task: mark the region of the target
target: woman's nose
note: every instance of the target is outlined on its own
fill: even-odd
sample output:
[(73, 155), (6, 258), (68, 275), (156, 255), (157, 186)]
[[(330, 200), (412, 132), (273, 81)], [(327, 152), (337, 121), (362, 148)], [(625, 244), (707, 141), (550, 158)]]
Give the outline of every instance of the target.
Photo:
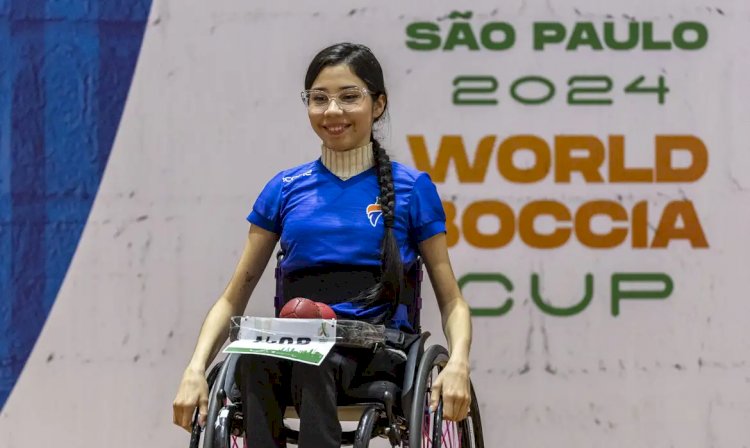
[(338, 104), (336, 100), (332, 98), (329, 102), (328, 106), (325, 111), (324, 113), (327, 115), (335, 114), (339, 114), (343, 112), (343, 111)]

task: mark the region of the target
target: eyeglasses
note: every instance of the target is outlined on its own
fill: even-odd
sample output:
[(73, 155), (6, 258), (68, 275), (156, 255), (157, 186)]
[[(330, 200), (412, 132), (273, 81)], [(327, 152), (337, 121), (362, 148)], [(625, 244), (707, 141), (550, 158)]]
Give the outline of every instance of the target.
[(366, 96), (370, 93), (367, 89), (360, 87), (351, 87), (342, 90), (334, 94), (330, 94), (324, 91), (318, 90), (305, 90), (301, 92), (302, 101), (310, 111), (317, 112), (322, 112), (328, 109), (331, 101), (335, 101), (338, 107), (344, 111), (350, 111), (355, 109), (363, 103)]

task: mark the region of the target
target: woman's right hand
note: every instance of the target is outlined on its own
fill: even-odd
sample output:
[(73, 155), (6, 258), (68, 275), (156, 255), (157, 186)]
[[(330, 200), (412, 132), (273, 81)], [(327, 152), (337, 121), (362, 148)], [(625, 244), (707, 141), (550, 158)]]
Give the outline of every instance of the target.
[(208, 385), (204, 372), (196, 369), (189, 368), (185, 370), (175, 399), (173, 403), (173, 423), (181, 427), (190, 432), (194, 411), (197, 405), (199, 411), (199, 418), (198, 422), (202, 427), (205, 423), (208, 410)]

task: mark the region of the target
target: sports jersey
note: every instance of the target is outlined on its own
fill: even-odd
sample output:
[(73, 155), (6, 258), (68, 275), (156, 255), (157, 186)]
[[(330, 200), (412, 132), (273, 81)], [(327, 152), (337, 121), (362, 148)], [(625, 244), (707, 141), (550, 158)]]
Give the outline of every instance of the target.
[[(283, 272), (292, 272), (298, 269), (330, 265), (346, 265), (379, 266), (381, 246), (384, 230), (381, 207), (378, 198), (380, 192), (375, 168), (371, 168), (346, 180), (342, 180), (329, 171), (319, 159), (281, 172), (269, 181), (256, 201), (247, 219), (253, 224), (280, 235), (280, 244), (284, 254), (281, 266)], [(418, 243), (445, 230), (445, 215), (436, 189), (428, 174), (393, 161), (392, 174), (396, 201), (393, 231), (399, 245), (402, 260), (405, 266), (410, 265), (418, 256)], [(334, 305), (334, 311), (347, 317), (362, 317), (377, 311), (358, 309), (346, 303)]]

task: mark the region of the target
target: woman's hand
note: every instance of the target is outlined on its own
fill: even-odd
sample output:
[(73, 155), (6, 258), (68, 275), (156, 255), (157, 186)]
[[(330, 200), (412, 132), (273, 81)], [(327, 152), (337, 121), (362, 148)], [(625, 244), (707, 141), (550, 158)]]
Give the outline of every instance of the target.
[(443, 417), (456, 422), (462, 420), (467, 416), (471, 398), (469, 375), (469, 351), (471, 340), (471, 320), (469, 308), (462, 296), (449, 260), (445, 233), (439, 233), (420, 243), (419, 248), (426, 265), (437, 298), (446, 339), (449, 344), (450, 357), (446, 366), (438, 376), (432, 386), (431, 409), (436, 410), (441, 394), (443, 399)]
[(469, 373), (469, 366), (464, 362), (453, 362), (449, 361), (433, 383), (431, 390), (431, 397), (430, 410), (434, 412), (438, 408), (439, 399), (442, 395), (443, 401), (443, 418), (452, 421), (460, 421), (466, 418), (471, 400)]
[(193, 414), (196, 406), (199, 408), (199, 425), (204, 426), (208, 410), (208, 386), (204, 372), (197, 369), (187, 368), (184, 374), (175, 399), (173, 403), (173, 423), (181, 427), (190, 432)]

